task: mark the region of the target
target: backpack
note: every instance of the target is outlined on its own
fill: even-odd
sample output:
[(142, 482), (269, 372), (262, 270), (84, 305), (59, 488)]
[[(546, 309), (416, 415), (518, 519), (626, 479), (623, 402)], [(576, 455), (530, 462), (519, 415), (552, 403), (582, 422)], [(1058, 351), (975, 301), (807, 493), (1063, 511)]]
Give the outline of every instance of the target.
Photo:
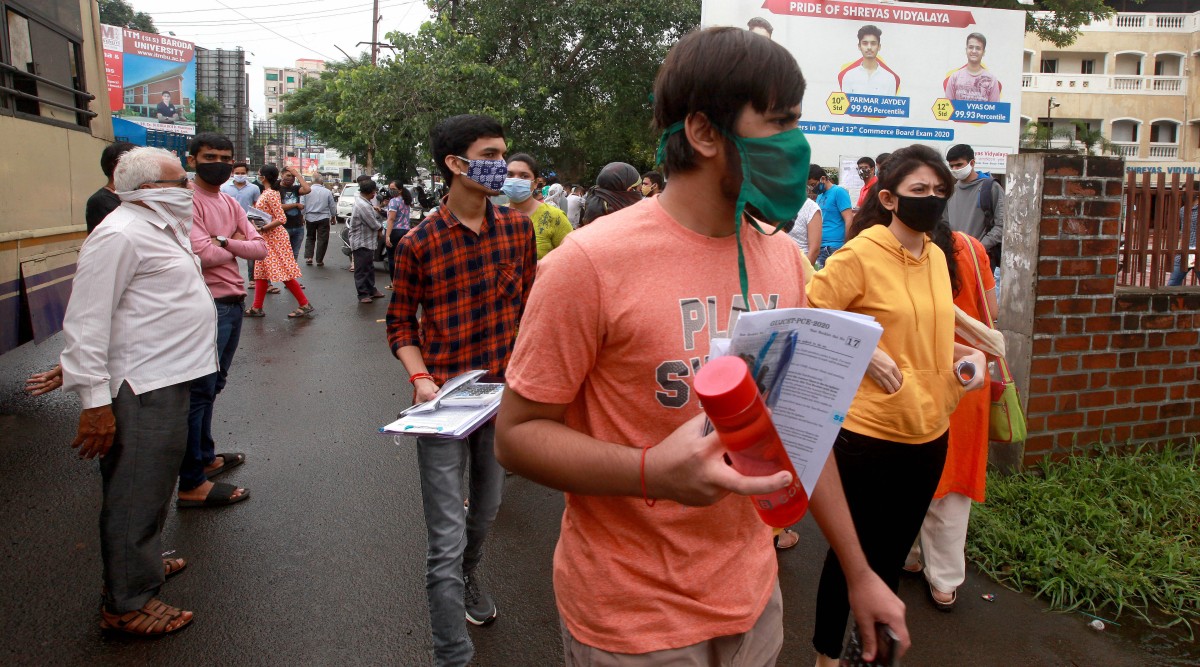
[[(984, 213), (984, 235), (988, 234), (995, 225), (995, 188), (1000, 186), (989, 173), (977, 172), (979, 178), (989, 180), (990, 184), (984, 185), (979, 188), (977, 194), (977, 207)], [(999, 266), (1001, 255), (1002, 243), (998, 243), (994, 247), (987, 251), (990, 262), (993, 269)], [(985, 189), (989, 195), (985, 200), (982, 196)]]

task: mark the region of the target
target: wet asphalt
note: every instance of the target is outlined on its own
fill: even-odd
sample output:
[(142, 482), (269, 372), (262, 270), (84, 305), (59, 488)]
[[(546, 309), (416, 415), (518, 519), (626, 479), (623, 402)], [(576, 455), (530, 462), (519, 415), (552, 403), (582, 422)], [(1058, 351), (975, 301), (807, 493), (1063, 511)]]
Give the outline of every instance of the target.
[[(220, 479), (250, 488), (249, 500), (224, 509), (171, 510), (164, 533), (164, 548), (189, 559), (189, 568), (164, 586), (162, 600), (195, 611), (195, 622), (180, 633), (154, 641), (112, 637), (97, 628), (101, 575), (97, 523), (100, 501), (98, 465), (79, 460), (69, 447), (80, 409), (74, 395), (25, 396), (20, 389), (27, 374), (52, 367), (63, 343), (60, 335), (0, 356), (0, 568), (9, 590), (0, 600), (0, 665), (432, 665), (432, 647), (424, 591), (425, 538), (415, 451), (411, 438), (396, 442), (375, 432), (411, 399), (407, 376), (387, 348), (384, 332), (385, 300), (358, 305), (346, 257), (331, 251), (324, 267), (303, 267), (307, 293), (318, 311), (311, 319), (287, 320), (295, 301), (286, 293), (267, 297), (265, 319), (247, 319), (228, 385), (216, 404), (214, 426), (220, 451), (245, 452), (248, 463)], [(921, 579), (902, 582), (914, 644), (904, 665), (1089, 665), (1094, 667), (1163, 664), (1142, 646), (1111, 633), (1090, 630), (1083, 615), (1048, 613), (1043, 603), (999, 587), (972, 570), (952, 614), (939, 613), (927, 602)], [(530, 666), (563, 664), (550, 569), (563, 504), (561, 494), (513, 475), (506, 480), (505, 499), (486, 548), (483, 581), (499, 604), (499, 619), (488, 628), (472, 628), (477, 665)], [(810, 643), (816, 585), (826, 545), (810, 517), (800, 525), (801, 545), (780, 555), (786, 637), (779, 665), (812, 665), (815, 658)]]

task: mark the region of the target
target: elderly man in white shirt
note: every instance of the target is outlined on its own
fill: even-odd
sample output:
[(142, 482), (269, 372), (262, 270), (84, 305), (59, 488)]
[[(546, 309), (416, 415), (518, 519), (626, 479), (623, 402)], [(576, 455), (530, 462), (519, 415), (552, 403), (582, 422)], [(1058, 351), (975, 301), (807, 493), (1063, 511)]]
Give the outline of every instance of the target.
[(63, 328), (66, 344), (61, 356), (64, 390), (78, 393), (83, 407), (73, 445), (82, 459), (100, 457), (103, 491), (100, 532), (105, 585), (101, 627), (141, 636), (165, 635), (190, 623), (193, 614), (167, 605), (155, 598), (167, 577), (187, 565), (182, 559), (162, 559), (161, 532), (187, 445), (191, 380), (217, 372), (216, 310), (188, 236), (193, 219), (192, 190), (177, 157), (163, 149), (142, 147), (129, 151), (119, 161), (113, 179), (122, 203), (82, 245)]

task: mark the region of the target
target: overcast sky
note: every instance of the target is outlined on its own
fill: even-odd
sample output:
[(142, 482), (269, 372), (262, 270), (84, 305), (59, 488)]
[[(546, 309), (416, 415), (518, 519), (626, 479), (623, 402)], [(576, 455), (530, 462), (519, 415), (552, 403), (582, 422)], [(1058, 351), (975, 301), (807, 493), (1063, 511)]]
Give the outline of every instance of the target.
[[(240, 46), (246, 53), (250, 86), (249, 95), (250, 108), (261, 120), (265, 115), (263, 66), (291, 66), (299, 57), (341, 61), (345, 56), (337, 47), (352, 55), (369, 50), (369, 44), (355, 45), (371, 41), (371, 18), (372, 0), (301, 0), (271, 3), (267, 0), (194, 0), (184, 4), (174, 0), (128, 0), (135, 9), (150, 14), (161, 34), (171, 34), (206, 48), (234, 49)], [(415, 32), (430, 15), (424, 0), (380, 0), (379, 40), (389, 31)]]

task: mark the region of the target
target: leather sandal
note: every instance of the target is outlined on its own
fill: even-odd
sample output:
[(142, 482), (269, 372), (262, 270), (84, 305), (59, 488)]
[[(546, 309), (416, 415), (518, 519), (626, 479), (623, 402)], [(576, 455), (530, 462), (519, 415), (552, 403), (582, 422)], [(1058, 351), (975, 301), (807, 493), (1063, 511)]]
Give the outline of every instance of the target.
[(182, 558), (164, 558), (163, 561), (165, 578), (169, 578), (182, 572), (187, 566), (187, 561)]
[(118, 615), (102, 609), (100, 625), (101, 629), (121, 632), (132, 635), (145, 637), (160, 636), (175, 632), (189, 625), (193, 619), (193, 613), (170, 606), (157, 599), (151, 599), (141, 609)]
[(785, 529), (778, 534), (773, 536), (773, 544), (776, 549), (781, 550), (789, 549), (794, 547), (799, 543), (800, 539), (797, 533), (789, 529)]

